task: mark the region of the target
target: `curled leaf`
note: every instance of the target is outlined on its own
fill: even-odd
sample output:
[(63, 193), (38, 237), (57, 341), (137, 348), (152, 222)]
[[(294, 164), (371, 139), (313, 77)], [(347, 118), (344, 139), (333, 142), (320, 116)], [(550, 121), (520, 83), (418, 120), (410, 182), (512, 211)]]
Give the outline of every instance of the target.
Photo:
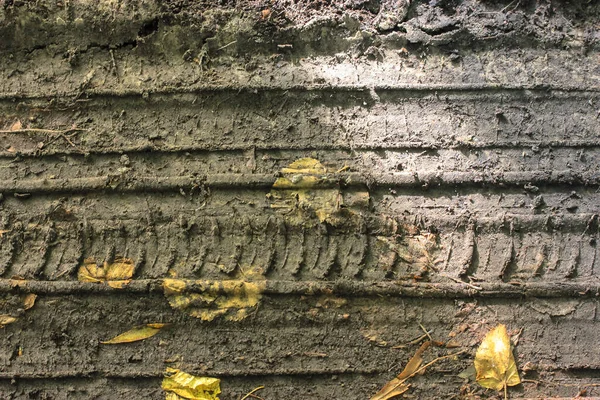
[(34, 306), (37, 295), (32, 293), (28, 294), (24, 297), (23, 302), (24, 310), (28, 310), (32, 308)]
[(78, 276), (80, 282), (92, 282), (96, 283), (107, 282), (108, 285), (114, 288), (122, 288), (129, 283), (134, 271), (134, 263), (131, 259), (119, 257), (115, 259), (113, 263), (104, 262), (103, 266), (99, 267), (96, 263), (93, 258), (89, 258), (85, 259), (83, 265), (79, 267)]
[(209, 377), (198, 377), (173, 368), (168, 367), (165, 373), (165, 377), (162, 382), (162, 387), (167, 393), (167, 399), (177, 400), (179, 399), (202, 400), (219, 400), (218, 396), (221, 392), (220, 387), (220, 379)]
[(3, 314), (1, 315), (0, 316), (0, 328), (2, 328), (18, 320), (16, 319), (18, 318)]
[(521, 383), (511, 347), (510, 339), (507, 333), (505, 325), (500, 324), (489, 332), (485, 337), (477, 351), (474, 363), (476, 371), (476, 381), (483, 387), (498, 390), (504, 390), (506, 395), (506, 390), (507, 386), (514, 386)]
[(129, 343), (146, 339), (151, 337), (157, 334), (161, 329), (168, 324), (152, 323), (136, 327), (113, 338), (107, 341), (99, 342), (105, 344), (114, 344)]

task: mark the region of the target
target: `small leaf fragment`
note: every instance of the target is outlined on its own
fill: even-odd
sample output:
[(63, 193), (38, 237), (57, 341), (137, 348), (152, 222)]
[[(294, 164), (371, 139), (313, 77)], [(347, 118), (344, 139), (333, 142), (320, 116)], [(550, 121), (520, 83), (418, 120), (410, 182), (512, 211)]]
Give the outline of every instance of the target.
[(4, 328), (5, 326), (15, 322), (18, 319), (9, 315), (3, 314), (1, 315), (0, 316), (0, 328)]
[(107, 285), (113, 288), (118, 289), (122, 289), (130, 283), (132, 281), (129, 279), (127, 280), (122, 280), (106, 281)]
[(220, 379), (209, 377), (197, 377), (174, 368), (167, 367), (164, 378), (162, 382), (162, 387), (167, 393), (166, 398), (170, 400), (186, 399), (195, 400), (219, 400), (218, 396), (221, 392), (220, 385)]
[(114, 344), (129, 343), (146, 339), (151, 337), (157, 334), (166, 324), (156, 323), (152, 323), (136, 327), (113, 338), (107, 341), (99, 342), (102, 344)]
[(510, 339), (507, 333), (505, 325), (500, 324), (492, 330), (486, 335), (476, 353), (474, 363), (477, 374), (476, 379), (477, 383), (483, 387), (498, 390), (506, 390), (506, 386), (514, 386), (521, 383), (511, 347)]
[(24, 297), (23, 302), (24, 310), (28, 310), (32, 308), (34, 306), (37, 296), (36, 294), (31, 293), (29, 294), (28, 294)]

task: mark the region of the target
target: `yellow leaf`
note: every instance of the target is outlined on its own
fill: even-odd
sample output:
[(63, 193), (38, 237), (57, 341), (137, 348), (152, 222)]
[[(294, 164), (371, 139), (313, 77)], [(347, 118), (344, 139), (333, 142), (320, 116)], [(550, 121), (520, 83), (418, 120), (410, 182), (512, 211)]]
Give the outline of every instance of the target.
[(108, 286), (109, 286), (116, 289), (122, 289), (126, 286), (132, 281), (130, 280), (117, 280), (113, 281), (108, 281), (106, 282)]
[(194, 400), (219, 400), (218, 394), (221, 393), (220, 386), (220, 379), (209, 377), (197, 377), (174, 368), (167, 367), (165, 377), (162, 382), (162, 387), (167, 393), (166, 399), (171, 400), (181, 399), (179, 398)]
[[(368, 206), (369, 200), (368, 192), (361, 193), (357, 196), (349, 194), (342, 190), (338, 181), (326, 176), (327, 170), (318, 160), (311, 158), (303, 158), (293, 162), (287, 167), (281, 169), (282, 175), (274, 183), (271, 191), (267, 196), (270, 201), (270, 207), (283, 214), (287, 222), (293, 225), (300, 225), (307, 228), (307, 223), (327, 223), (333, 226), (349, 225), (353, 226), (360, 225), (362, 220), (361, 213)], [(345, 196), (349, 202), (345, 205)]]
[(258, 306), (266, 285), (264, 280), (250, 282), (242, 280), (210, 281), (195, 281), (190, 285), (183, 280), (171, 279), (163, 279), (164, 294), (172, 308), (185, 312), (194, 317), (207, 321), (212, 321), (217, 317), (223, 315), (225, 319), (232, 321), (240, 321), (248, 316), (248, 310)]
[(32, 308), (34, 306), (37, 295), (32, 293), (30, 293), (25, 296), (23, 300), (24, 310), (28, 310)]
[(510, 338), (507, 333), (505, 326), (501, 324), (489, 332), (484, 339), (477, 351), (474, 363), (477, 374), (476, 381), (483, 387), (498, 390), (504, 390), (506, 395), (507, 386), (514, 386), (520, 383), (519, 375), (511, 348)]
[(4, 315), (0, 315), (0, 328), (2, 328), (7, 325), (15, 322), (16, 320), (17, 322), (17, 318), (13, 317), (12, 316), (3, 314)]
[(157, 334), (166, 324), (154, 323), (136, 327), (117, 336), (110, 340), (101, 342), (103, 344), (114, 344), (129, 343), (146, 339), (151, 337)]
[(410, 385), (405, 383), (419, 368), (423, 362), (422, 355), (424, 352), (432, 343), (430, 340), (422, 344), (414, 355), (409, 361), (403, 371), (395, 378), (390, 381), (376, 394), (369, 400), (386, 400), (391, 399), (405, 392), (409, 389)]
[(132, 277), (134, 268), (133, 260), (125, 258), (117, 258), (113, 263), (108, 265), (105, 263), (104, 267), (105, 269), (105, 276), (107, 281), (113, 281), (126, 280)]
[(107, 282), (108, 285), (114, 288), (120, 289), (129, 283), (134, 271), (134, 263), (132, 259), (118, 257), (113, 263), (104, 262), (103, 267), (98, 267), (94, 259), (91, 258), (85, 259), (83, 265), (79, 267), (78, 276), (79, 281), (84, 282), (91, 282), (96, 283)]
[(281, 169), (282, 173), (295, 174), (301, 173), (306, 174), (323, 174), (327, 172), (325, 167), (317, 160), (312, 158), (302, 158), (293, 162), (286, 168)]

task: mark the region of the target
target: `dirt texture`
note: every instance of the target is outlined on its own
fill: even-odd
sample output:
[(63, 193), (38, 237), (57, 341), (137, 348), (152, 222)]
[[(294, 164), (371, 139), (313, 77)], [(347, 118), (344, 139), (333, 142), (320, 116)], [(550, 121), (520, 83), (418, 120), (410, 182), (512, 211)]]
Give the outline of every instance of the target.
[[(411, 381), (407, 398), (436, 399), (503, 398), (459, 374), (472, 365), (475, 352), (484, 335), (498, 323), (506, 324), (515, 342), (516, 362), (524, 382), (509, 391), (512, 398), (600, 396), (599, 236), (600, 186), (600, 5), (595, 1), (361, 0), (186, 1), (97, 0), (46, 1), (0, 0), (0, 313), (16, 320), (0, 329), (0, 399), (165, 399), (160, 383), (167, 367), (222, 379), (222, 399), (239, 399), (258, 386), (263, 399), (367, 399), (398, 374), (417, 348), (423, 325), (436, 340), (451, 341), (466, 352), (439, 362)], [(171, 324), (146, 341), (117, 345), (100, 344), (134, 326), (150, 323)], [(96, 275), (82, 283), (82, 269), (95, 267), (100, 275), (121, 264), (131, 273), (112, 286)], [(39, 295), (30, 310), (21, 303), (28, 292)], [(193, 302), (177, 291), (183, 287), (194, 293)], [(428, 360), (449, 351), (437, 348), (428, 353)]]

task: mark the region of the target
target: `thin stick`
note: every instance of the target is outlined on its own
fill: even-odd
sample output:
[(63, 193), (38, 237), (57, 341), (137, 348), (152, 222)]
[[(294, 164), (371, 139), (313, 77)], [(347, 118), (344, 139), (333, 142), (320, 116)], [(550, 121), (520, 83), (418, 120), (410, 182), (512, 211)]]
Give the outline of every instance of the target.
[(444, 359), (452, 357), (467, 352), (467, 350), (466, 349), (458, 352), (453, 353), (443, 356), (437, 358), (428, 363), (417, 370), (407, 377), (406, 379), (408, 379), (414, 376), (430, 366), (435, 363)]
[(63, 130), (41, 129), (29, 128), (24, 129), (12, 130), (0, 130), (0, 134), (13, 133), (39, 133), (54, 134), (58, 134), (58, 135), (76, 131), (86, 131), (86, 129), (76, 128), (72, 128)]
[(239, 400), (244, 400), (250, 397), (254, 397), (253, 394), (259, 390), (264, 389), (264, 386), (259, 386), (248, 393), (243, 397)]
[(217, 51), (222, 50), (236, 43), (238, 41), (236, 40), (233, 41), (217, 49)]
[(419, 323), (419, 327), (422, 329), (425, 334), (429, 339), (432, 342), (434, 342), (428, 331), (427, 331), (421, 323)]
[(417, 338), (410, 341), (404, 344), (390, 347), (393, 349), (401, 349), (405, 348), (409, 345), (417, 344), (418, 343), (424, 339), (430, 337), (430, 334), (433, 333), (433, 329), (425, 334), (422, 335)]
[(467, 282), (465, 282), (461, 280), (448, 275), (443, 274), (441, 275), (452, 280), (457, 283), (463, 284), (473, 289), (478, 290), (482, 290), (482, 288), (480, 287)]

